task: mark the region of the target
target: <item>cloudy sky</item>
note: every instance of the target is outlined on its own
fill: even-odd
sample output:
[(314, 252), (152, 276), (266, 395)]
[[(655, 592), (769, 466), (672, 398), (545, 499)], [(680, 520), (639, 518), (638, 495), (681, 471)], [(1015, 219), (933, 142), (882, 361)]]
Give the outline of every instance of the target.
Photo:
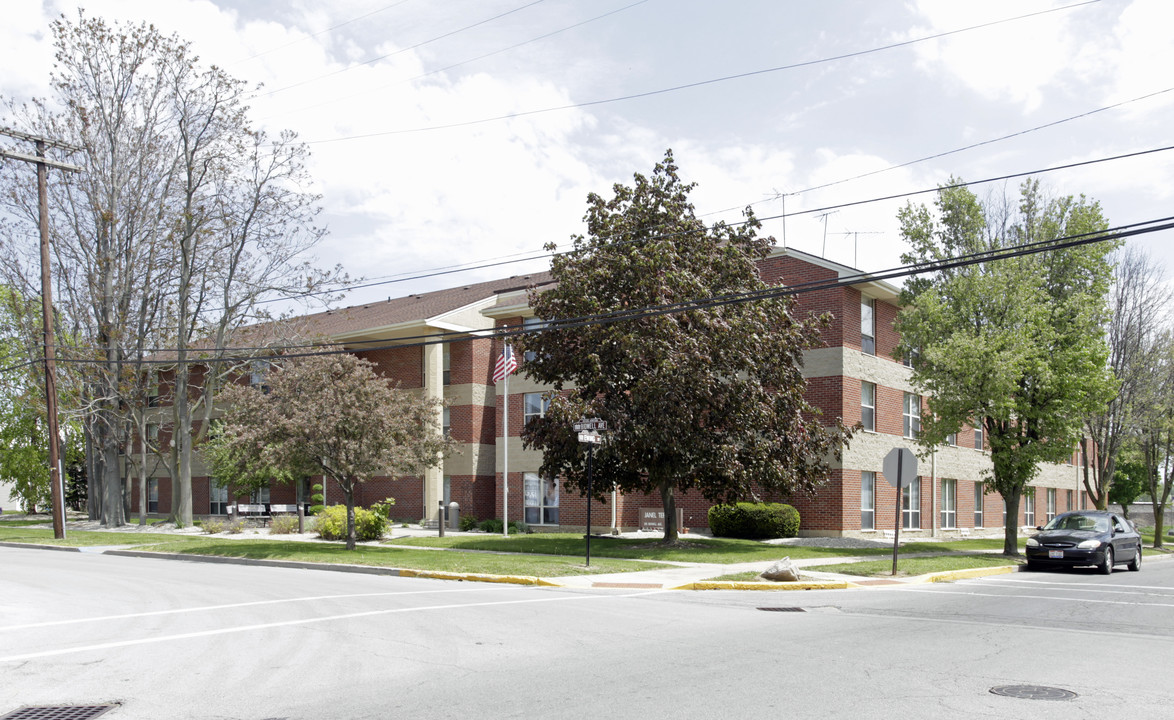
[[(912, 0), (723, 0), (91, 0), (85, 13), (112, 21), (146, 21), (189, 40), (204, 62), (220, 65), (239, 78), (263, 86), (250, 101), (253, 122), (270, 130), (293, 129), (308, 145), (330, 235), (317, 257), (380, 284), (350, 293), (345, 305), (544, 269), (542, 259), (419, 279), (457, 265), (475, 266), (540, 255), (546, 242), (564, 243), (581, 230), (586, 196), (645, 172), (671, 147), (686, 179), (698, 182), (694, 204), (709, 220), (737, 221), (750, 203), (777, 242), (873, 272), (895, 266), (902, 248), (894, 216), (905, 199), (856, 205), (825, 213), (805, 211), (932, 188), (952, 175), (974, 181), (1174, 145), (1174, 4), (1166, 0)], [(1114, 226), (1174, 215), (1174, 150), (1038, 175), (1052, 193), (1096, 197)], [(77, 17), (73, 0), (7, 0), (0, 35), (0, 95), (13, 101), (46, 94), (52, 56), (49, 20), (60, 14)], [(1135, 241), (1174, 270), (1174, 233), (1144, 235)], [(976, 187), (978, 194), (1016, 190), (1014, 180)]]

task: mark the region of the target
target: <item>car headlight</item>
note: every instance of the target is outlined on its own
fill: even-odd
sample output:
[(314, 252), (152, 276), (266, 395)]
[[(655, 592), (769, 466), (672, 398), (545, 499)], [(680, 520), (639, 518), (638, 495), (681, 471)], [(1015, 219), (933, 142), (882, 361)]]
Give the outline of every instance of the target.
[(1079, 543), (1078, 547), (1082, 549), (1093, 549), (1098, 548), (1101, 544), (1100, 540), (1093, 539), (1089, 539)]
[(1026, 546), (1033, 547), (1039, 546), (1039, 541), (1033, 537), (1029, 537), (1026, 541)]

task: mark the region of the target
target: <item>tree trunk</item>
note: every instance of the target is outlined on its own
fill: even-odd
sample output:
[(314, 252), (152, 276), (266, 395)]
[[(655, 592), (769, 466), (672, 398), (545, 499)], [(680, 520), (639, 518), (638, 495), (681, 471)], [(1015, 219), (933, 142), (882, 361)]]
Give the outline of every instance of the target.
[(347, 516), (347, 533), (346, 548), (349, 552), (355, 550), (356, 546), (355, 514), (354, 497), (354, 488), (353, 484), (347, 483), (341, 483), (345, 497)]
[(104, 495), (102, 505), (102, 511), (101, 524), (106, 527), (119, 527), (125, 524), (124, 508), (122, 500), (121, 477), (118, 456), (118, 446), (109, 435), (110, 431), (106, 429), (102, 433), (107, 436), (102, 443), (101, 473)]
[(1009, 496), (1003, 495), (1006, 508), (1006, 517), (1003, 556), (1018, 557), (1018, 512), (1022, 491), (1016, 491)]
[(678, 538), (678, 530), (676, 522), (676, 517), (675, 498), (673, 492), (673, 483), (670, 477), (661, 480), (659, 484), (664, 512), (664, 534), (663, 541), (667, 543), (676, 542)]

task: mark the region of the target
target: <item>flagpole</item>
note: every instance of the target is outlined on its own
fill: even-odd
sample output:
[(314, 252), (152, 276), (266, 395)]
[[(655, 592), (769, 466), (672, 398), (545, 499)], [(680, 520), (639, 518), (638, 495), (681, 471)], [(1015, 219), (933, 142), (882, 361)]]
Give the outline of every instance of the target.
[[(509, 485), (508, 480), (508, 445), (509, 441), (508, 428), (508, 420), (509, 372), (507, 372), (504, 379), (503, 424), (503, 535), (507, 537), (509, 533), (508, 508)], [(508, 343), (503, 353), (509, 353)]]

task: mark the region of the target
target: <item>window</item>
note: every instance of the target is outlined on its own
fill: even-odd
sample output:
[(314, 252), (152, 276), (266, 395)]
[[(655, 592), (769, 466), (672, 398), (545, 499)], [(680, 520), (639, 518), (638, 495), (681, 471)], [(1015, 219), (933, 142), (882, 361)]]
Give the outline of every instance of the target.
[(911, 348), (903, 355), (902, 360), (903, 365), (907, 367), (913, 367), (920, 355), (920, 348)]
[(524, 473), (525, 522), (530, 525), (559, 525), (559, 490), (557, 480), (550, 478), (543, 479), (536, 473)]
[(864, 431), (876, 432), (876, 384), (862, 381), (861, 394), (861, 419)]
[(147, 407), (157, 407), (159, 404), (159, 378), (158, 373), (149, 371), (147, 381)]
[(444, 437), (450, 437), (451, 433), (451, 412), (449, 407), (444, 407), (442, 413), (442, 433)]
[(147, 491), (148, 495), (147, 510), (148, 513), (157, 513), (159, 510), (159, 490), (157, 478), (149, 478), (147, 484)]
[(983, 516), (985, 488), (984, 483), (977, 481), (974, 485), (974, 527), (979, 528), (984, 527), (984, 520)]
[(875, 323), (874, 300), (870, 298), (862, 298), (861, 303), (861, 330), (862, 338), (861, 343), (862, 351), (867, 354), (876, 355), (875, 340)]
[(941, 482), (941, 527), (944, 529), (951, 529), (956, 528), (956, 480), (952, 479), (943, 479)]
[(257, 489), (250, 493), (250, 504), (257, 505), (263, 505), (265, 514), (269, 512), (270, 496), (270, 488), (267, 486)]
[(907, 438), (916, 438), (920, 432), (921, 406), (921, 396), (910, 393), (905, 393), (904, 398), (903, 421), (903, 436)]
[(270, 368), (270, 362), (263, 360), (255, 360), (250, 363), (250, 371), (249, 382), (250, 386), (260, 389), (262, 393), (268, 394), (270, 388), (266, 383)]
[(1073, 492), (1072, 490), (1066, 490), (1066, 510), (1071, 511), (1074, 509)]
[(451, 476), (445, 474), (443, 477), (443, 491), (442, 489), (444, 507), (447, 509), (448, 505), (452, 502), (451, 487)]
[(984, 436), (983, 419), (979, 417), (976, 421), (974, 429), (974, 448), (978, 450), (984, 450)]
[(1023, 493), (1024, 503), (1024, 525), (1030, 527), (1035, 527), (1035, 488), (1026, 488)]
[(957, 433), (951, 433), (946, 436), (945, 444), (949, 446), (957, 446)]
[(870, 471), (865, 471), (861, 473), (861, 530), (875, 530), (875, 494), (876, 472)]
[(920, 529), (920, 492), (921, 480), (918, 476), (907, 486), (902, 487), (902, 529)]
[(1087, 493), (1083, 489), (1080, 493), (1080, 500), (1081, 510), (1087, 510)]
[(442, 383), (445, 387), (451, 384), (451, 346), (447, 343), (443, 346), (442, 357)]
[(227, 515), (228, 495), (227, 487), (217, 486), (214, 479), (209, 478), (210, 492), (210, 504), (209, 513), (215, 515)]
[(1056, 515), (1056, 488), (1048, 488), (1046, 492), (1046, 516), (1045, 521), (1050, 522)]
[[(546, 327), (547, 323), (536, 317), (523, 318), (523, 330), (530, 331), (538, 330)], [(535, 359), (536, 355), (535, 351), (525, 351), (523, 358), (524, 362), (531, 362)]]
[(146, 450), (153, 450), (159, 448), (159, 425), (156, 423), (150, 423), (146, 425), (147, 445)]
[(546, 411), (549, 407), (549, 400), (545, 398), (543, 393), (524, 393), (523, 420), (523, 426), (534, 418), (543, 417)]

